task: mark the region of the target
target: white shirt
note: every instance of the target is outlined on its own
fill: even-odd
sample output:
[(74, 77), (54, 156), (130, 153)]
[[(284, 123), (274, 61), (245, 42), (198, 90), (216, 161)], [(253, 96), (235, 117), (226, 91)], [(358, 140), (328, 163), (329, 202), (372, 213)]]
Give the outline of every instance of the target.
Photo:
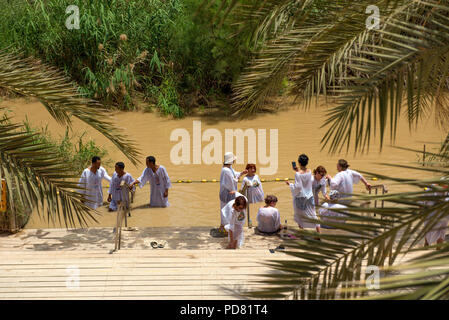
[(260, 231), (269, 233), (277, 231), (280, 227), (281, 222), (280, 221), (280, 214), (277, 208), (269, 206), (267, 207), (263, 207), (259, 208), (257, 215), (258, 228)]
[(362, 175), (356, 171), (349, 169), (340, 172), (336, 174), (334, 178), (331, 179), (330, 183), (331, 189), (336, 190), (340, 193), (341, 197), (342, 198), (346, 197), (350, 197), (353, 192), (353, 184), (357, 184), (362, 178)]

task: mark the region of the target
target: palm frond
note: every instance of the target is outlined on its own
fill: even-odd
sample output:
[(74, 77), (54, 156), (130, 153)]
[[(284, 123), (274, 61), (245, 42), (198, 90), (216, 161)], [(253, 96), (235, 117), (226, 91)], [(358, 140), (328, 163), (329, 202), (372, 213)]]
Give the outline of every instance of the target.
[(79, 92), (76, 85), (72, 83), (60, 72), (30, 57), (26, 58), (16, 52), (12, 52), (7, 49), (0, 51), (0, 87), (5, 88), (11, 91), (30, 97), (35, 97), (45, 106), (48, 111), (59, 123), (70, 126), (72, 116), (76, 117), (98, 131), (114, 144), (133, 164), (137, 164), (137, 159), (140, 153), (137, 150), (135, 143), (131, 141), (112, 123), (112, 119), (108, 110), (98, 102), (90, 99), (84, 98)]
[[(254, 34), (265, 34), (256, 37), (260, 43), (257, 53), (234, 86), (235, 92), (232, 105), (236, 115), (244, 116), (258, 111), (267, 98), (275, 93), (282, 79), (288, 78), (293, 84), (292, 93), (301, 98), (307, 108), (313, 97), (331, 96), (338, 106), (329, 109), (323, 127), (329, 128), (322, 140), (323, 147), (333, 153), (348, 149), (354, 141), (354, 150), (367, 151), (372, 138), (378, 136), (382, 148), (387, 129), (390, 128), (390, 139), (394, 141), (398, 120), (406, 103), (405, 113), (411, 126), (435, 111), (436, 122), (443, 126), (448, 123), (447, 96), (449, 68), (449, 35), (448, 18), (449, 2), (445, 1), (420, 1), (414, 0), (350, 2), (338, 1), (318, 19), (307, 13), (308, 6), (313, 6), (313, 1), (309, 2), (280, 32), (265, 32), (274, 29), (273, 22), (252, 27)], [(376, 5), (380, 10), (380, 29), (367, 30), (365, 8), (370, 5)], [(276, 16), (277, 5), (265, 6), (265, 2), (255, 1), (266, 10), (260, 17), (248, 9), (248, 15), (254, 14), (256, 21), (275, 21), (266, 17), (279, 17), (283, 15)], [(298, 5), (297, 1), (283, 2), (279, 6)], [(241, 20), (243, 24), (252, 19)]]
[(387, 275), (379, 278), (379, 288), (375, 289), (368, 288), (365, 281), (361, 281), (358, 285), (346, 291), (365, 293), (366, 295), (363, 299), (377, 300), (380, 299), (394, 299), (409, 300), (413, 299), (428, 300), (447, 300), (449, 297), (449, 244), (441, 244), (437, 246), (434, 246), (419, 250), (420, 255), (407, 262), (394, 266), (382, 268), (382, 273)]
[[(410, 187), (418, 190), (403, 193), (374, 196), (368, 195), (355, 195), (351, 206), (345, 209), (334, 209), (346, 216), (338, 221), (327, 221), (319, 220), (314, 221), (335, 228), (334, 232), (321, 234), (304, 230), (297, 231), (296, 236), (302, 236), (303, 240), (296, 241), (289, 240), (284, 243), (286, 249), (285, 253), (297, 258), (293, 260), (274, 260), (267, 263), (277, 272), (269, 274), (261, 283), (268, 285), (259, 291), (245, 292), (248, 297), (265, 298), (286, 297), (305, 299), (349, 299), (367, 295), (369, 291), (360, 289), (360, 284), (365, 278), (365, 270), (367, 266), (376, 266), (381, 268), (385, 265), (392, 266), (398, 259), (416, 248), (427, 232), (433, 229), (439, 221), (449, 216), (449, 206), (445, 186), (447, 182), (438, 177), (424, 182), (416, 180), (410, 182)], [(380, 208), (366, 207), (366, 201), (384, 201), (384, 207)], [(404, 183), (401, 178), (391, 178), (392, 181)], [(422, 191), (425, 184), (428, 188)]]
[(97, 221), (89, 208), (84, 204), (86, 200), (75, 179), (78, 178), (78, 174), (71, 171), (64, 163), (64, 159), (60, 158), (53, 146), (40, 142), (39, 133), (31, 134), (23, 130), (23, 124), (10, 123), (10, 121), (3, 120), (0, 124), (0, 153), (1, 161), (0, 165), (1, 175), (7, 183), (9, 207), (13, 215), (17, 214), (15, 201), (19, 201), (24, 206), (30, 208), (37, 208), (39, 215), (43, 209), (46, 213), (46, 221), (55, 223), (57, 217), (60, 224), (65, 224), (66, 227), (87, 226), (89, 221)]

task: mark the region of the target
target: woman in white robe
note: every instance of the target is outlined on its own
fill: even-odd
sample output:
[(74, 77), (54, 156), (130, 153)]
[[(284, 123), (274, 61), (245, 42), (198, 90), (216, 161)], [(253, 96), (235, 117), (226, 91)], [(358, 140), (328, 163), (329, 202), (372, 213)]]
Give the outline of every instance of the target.
[(242, 190), (246, 185), (246, 193), (248, 200), (248, 202), (251, 204), (265, 201), (264, 200), (264, 194), (261, 182), (259, 176), (255, 174), (256, 170), (255, 164), (248, 164), (245, 169), (248, 170), (248, 174), (244, 178), (242, 182)]
[[(247, 173), (246, 169), (242, 173), (238, 173), (232, 168), (232, 164), (235, 163), (235, 157), (232, 152), (227, 152), (224, 157), (224, 163), (223, 167), (221, 171), (220, 180), (220, 189), (219, 193), (220, 205), (220, 209), (227, 205), (231, 200), (235, 199), (235, 195), (238, 189), (237, 184), (240, 176)], [(225, 223), (221, 219), (221, 224), (219, 230), (223, 232)]]
[(282, 228), (279, 211), (275, 207), (278, 201), (277, 197), (272, 195), (268, 195), (265, 199), (265, 206), (259, 208), (256, 219), (258, 223), (257, 227), (257, 231), (263, 234), (273, 234), (279, 232)]
[(84, 170), (79, 180), (80, 193), (84, 194), (86, 200), (85, 204), (89, 207), (95, 210), (99, 207), (103, 205), (103, 199), (102, 180), (104, 179), (110, 182), (111, 178), (107, 173), (105, 169), (101, 166), (101, 162), (100, 158), (95, 156), (92, 160), (92, 165)]
[(120, 185), (123, 180), (129, 187), (134, 181), (133, 177), (128, 173), (124, 171), (124, 164), (121, 162), (117, 162), (115, 166), (116, 173), (113, 174), (108, 191), (109, 195), (108, 200), (110, 203), (109, 207), (110, 211), (116, 211), (118, 207), (118, 201), (124, 201), (129, 204), (129, 193), (125, 192), (125, 199), (123, 196), (123, 192)]
[(146, 158), (147, 167), (142, 173), (142, 175), (131, 184), (130, 188), (134, 186), (134, 184), (138, 183), (140, 188), (141, 188), (149, 181), (151, 191), (150, 192), (150, 207), (169, 207), (168, 196), (168, 189), (171, 188), (171, 182), (167, 172), (164, 166), (160, 165), (156, 165), (156, 161), (154, 157), (151, 156)]
[(353, 191), (353, 185), (359, 183), (361, 180), (365, 185), (367, 190), (370, 190), (371, 186), (361, 174), (354, 170), (348, 169), (349, 165), (346, 160), (340, 159), (337, 164), (337, 168), (338, 172), (333, 178), (328, 177), (330, 180), (330, 188), (339, 192), (341, 198), (347, 198), (339, 201), (342, 203), (348, 204), (352, 195)]
[[(246, 210), (247, 200), (245, 196), (238, 194), (235, 199), (230, 201), (222, 210), (227, 210), (226, 216), (229, 217), (229, 222), (225, 226), (226, 231), (228, 231), (228, 237), (229, 243), (226, 249), (236, 249), (241, 247), (244, 243), (244, 226), (246, 219)], [(227, 206), (232, 203), (232, 206)]]
[(327, 195), (326, 184), (326, 177), (327, 173), (326, 169), (322, 166), (318, 166), (313, 172), (312, 182), (313, 196), (314, 196), (315, 206), (319, 206), (319, 193), (321, 192), (323, 196), (326, 200), (329, 200), (329, 196)]
[[(231, 200), (221, 209), (221, 220), (224, 226), (229, 225), (232, 217), (233, 207), (233, 206), (235, 202), (235, 199)], [(236, 197), (243, 196), (247, 202), (247, 198), (242, 194), (238, 192), (237, 191), (235, 195)]]
[(317, 220), (315, 209), (315, 204), (312, 187), (312, 172), (308, 169), (306, 167), (308, 163), (308, 157), (303, 154), (298, 157), (298, 160), (300, 167), (299, 171), (296, 167), (295, 184), (286, 182), (290, 187), (293, 199), (294, 217), (295, 221), (301, 229), (308, 228), (315, 228), (317, 232), (320, 232), (320, 225), (314, 222), (308, 221), (308, 219), (312, 219)]

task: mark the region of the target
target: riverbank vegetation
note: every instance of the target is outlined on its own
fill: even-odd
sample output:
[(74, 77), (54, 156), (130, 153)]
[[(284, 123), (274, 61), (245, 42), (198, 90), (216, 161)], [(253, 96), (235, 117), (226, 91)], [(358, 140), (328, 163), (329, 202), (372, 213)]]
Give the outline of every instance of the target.
[[(228, 24), (222, 24), (218, 30), (211, 22), (221, 16), (218, 3), (208, 6), (203, 10), (197, 12), (200, 0), (144, 0), (136, 1), (122, 0), (100, 1), (66, 0), (47, 1), (43, 0), (30, 1), (22, 0), (13, 1), (0, 0), (0, 48), (10, 47), (18, 49), (64, 71), (64, 73), (79, 85), (81, 93), (102, 103), (111, 108), (130, 110), (136, 109), (140, 100), (157, 108), (164, 114), (182, 117), (197, 107), (210, 107), (217, 104), (226, 105), (232, 84), (240, 72), (250, 48), (241, 37), (230, 38), (233, 28)], [(64, 12), (69, 5), (78, 5), (80, 18), (79, 29), (67, 29), (66, 21), (70, 14)]]

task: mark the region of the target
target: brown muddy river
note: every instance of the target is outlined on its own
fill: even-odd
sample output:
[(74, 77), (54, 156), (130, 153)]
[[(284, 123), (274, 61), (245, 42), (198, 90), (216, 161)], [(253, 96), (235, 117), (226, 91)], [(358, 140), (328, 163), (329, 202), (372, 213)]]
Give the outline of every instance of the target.
[[(297, 161), (299, 153), (306, 153), (310, 159), (309, 168), (324, 165), (332, 176), (336, 173), (336, 163), (339, 158), (347, 159), (352, 169), (368, 171), (401, 177), (413, 175), (418, 178), (426, 178), (426, 173), (422, 171), (413, 171), (380, 165), (381, 162), (410, 165), (417, 164), (418, 154), (389, 147), (389, 136), (386, 141), (386, 145), (380, 154), (377, 142), (372, 144), (369, 153), (355, 155), (352, 151), (348, 154), (329, 155), (326, 150), (321, 151), (320, 141), (326, 129), (319, 129), (325, 118), (324, 107), (310, 109), (306, 113), (293, 105), (275, 114), (263, 114), (249, 120), (235, 121), (228, 121), (216, 115), (200, 115), (179, 120), (171, 120), (153, 113), (131, 112), (114, 112), (114, 118), (117, 124), (124, 129), (129, 137), (135, 141), (143, 154), (142, 160), (137, 167), (133, 166), (109, 141), (79, 121), (74, 121), (73, 127), (76, 132), (88, 131), (86, 137), (94, 140), (107, 148), (111, 162), (124, 161), (126, 165), (125, 170), (137, 179), (145, 167), (145, 156), (154, 154), (158, 164), (165, 165), (173, 185), (169, 192), (170, 208), (150, 208), (144, 207), (149, 201), (149, 185), (137, 190), (129, 225), (141, 227), (152, 226), (218, 226), (220, 221), (219, 209), (220, 205), (218, 197), (219, 183), (177, 183), (177, 180), (186, 180), (219, 179), (220, 175), (222, 154), (226, 151), (237, 153), (238, 161), (234, 168), (239, 171), (243, 170), (249, 158), (257, 164), (257, 173), (262, 178), (268, 179), (294, 177), (290, 162)], [(400, 121), (395, 145), (422, 150), (424, 142), (428, 151), (434, 151), (438, 145), (430, 142), (441, 142), (445, 133), (435, 125), (434, 117), (430, 116), (423, 120), (418, 128), (410, 131), (406, 120)], [(62, 135), (66, 130), (55, 122), (40, 103), (33, 100), (16, 99), (0, 102), (0, 106), (6, 106), (15, 113), (15, 121), (20, 121), (27, 117), (35, 128), (47, 125), (54, 137)], [(293, 224), (293, 210), (290, 190), (283, 181), (262, 183), (265, 194), (275, 194), (279, 200), (277, 207), (280, 211), (282, 221), (288, 219), (289, 226)], [(98, 210), (102, 214), (96, 218), (100, 223), (91, 222), (89, 226), (114, 226), (117, 213), (109, 213), (105, 206)], [(249, 145), (245, 142), (238, 153), (236, 140), (231, 151), (230, 141), (231, 133), (235, 133), (240, 137), (246, 133), (254, 141)], [(49, 223), (34, 213), (26, 228), (64, 227)], [(390, 193), (408, 190), (405, 186), (386, 183)], [(354, 192), (365, 192), (362, 182), (354, 187)], [(251, 215), (254, 224), (256, 208), (251, 206)], [(106, 166), (108, 173), (112, 176), (114, 166)], [(215, 141), (215, 150), (211, 151), (210, 138)], [(103, 181), (105, 198), (107, 182)], [(371, 184), (378, 184), (383, 182), (370, 180)]]

